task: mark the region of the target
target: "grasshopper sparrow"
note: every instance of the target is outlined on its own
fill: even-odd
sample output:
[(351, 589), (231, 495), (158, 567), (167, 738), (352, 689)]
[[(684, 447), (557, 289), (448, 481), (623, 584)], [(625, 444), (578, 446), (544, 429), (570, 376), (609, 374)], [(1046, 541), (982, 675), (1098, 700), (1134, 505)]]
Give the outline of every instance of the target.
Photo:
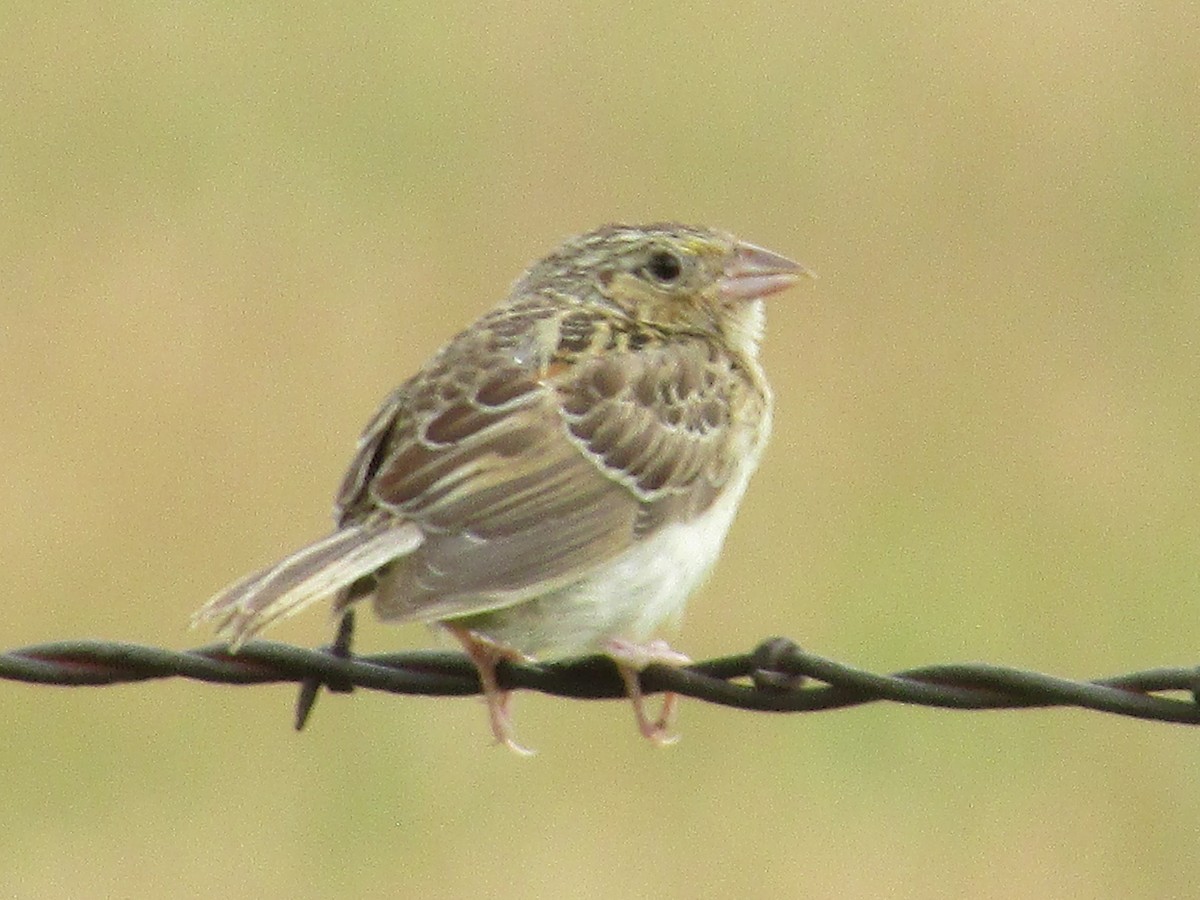
[(770, 432), (772, 398), (757, 355), (763, 328), (762, 298), (793, 285), (807, 270), (790, 260), (711, 229), (674, 224), (608, 225), (569, 241), (525, 272), (501, 304), (458, 335), (390, 396), (367, 426), (335, 502), (335, 532), (223, 590), (196, 613), (196, 620), (215, 620), (233, 649), (273, 622), (327, 597), (338, 611), (368, 596), (383, 621), (422, 621), (442, 628), (459, 641), (478, 669), (495, 738), (515, 750), (506, 692), (497, 687), (496, 666), (504, 658), (600, 651), (612, 656), (625, 680), (642, 735), (665, 743), (671, 696), (654, 722), (644, 712), (637, 672), (650, 662), (687, 662), (660, 642), (644, 643), (660, 624), (678, 618), (686, 600), (713, 565)]

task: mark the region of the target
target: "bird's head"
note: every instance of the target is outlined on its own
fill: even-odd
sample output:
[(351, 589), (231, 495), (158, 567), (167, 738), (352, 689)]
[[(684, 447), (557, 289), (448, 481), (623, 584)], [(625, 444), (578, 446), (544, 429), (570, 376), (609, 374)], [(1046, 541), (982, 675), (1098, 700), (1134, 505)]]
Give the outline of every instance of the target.
[(813, 274), (806, 268), (782, 256), (709, 228), (670, 223), (639, 226), (608, 225), (573, 239), (533, 266), (518, 283), (518, 291), (552, 290), (572, 302), (593, 303), (610, 307), (638, 322), (664, 328), (715, 334), (748, 353), (756, 350), (762, 327), (761, 299), (792, 286), (800, 277)]

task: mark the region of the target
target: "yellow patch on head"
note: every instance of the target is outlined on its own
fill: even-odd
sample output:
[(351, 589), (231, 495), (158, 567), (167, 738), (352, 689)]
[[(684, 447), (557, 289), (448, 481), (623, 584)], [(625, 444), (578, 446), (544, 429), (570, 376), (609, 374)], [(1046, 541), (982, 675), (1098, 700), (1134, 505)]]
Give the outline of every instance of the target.
[(693, 255), (700, 256), (713, 253), (717, 249), (711, 241), (696, 237), (687, 237), (679, 240), (679, 245), (685, 250)]

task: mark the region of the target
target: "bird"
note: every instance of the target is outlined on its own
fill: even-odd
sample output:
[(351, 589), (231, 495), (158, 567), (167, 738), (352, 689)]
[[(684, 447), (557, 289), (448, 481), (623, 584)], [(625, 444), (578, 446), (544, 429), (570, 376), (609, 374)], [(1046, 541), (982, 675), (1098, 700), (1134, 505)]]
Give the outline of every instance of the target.
[(369, 598), (380, 621), (426, 623), (456, 639), (477, 670), (494, 740), (520, 753), (528, 752), (515, 739), (508, 692), (497, 683), (500, 662), (598, 652), (611, 656), (622, 678), (641, 734), (656, 744), (670, 744), (675, 695), (667, 694), (657, 719), (646, 712), (638, 675), (649, 664), (686, 665), (690, 660), (653, 635), (678, 623), (687, 599), (711, 571), (770, 434), (774, 399), (758, 355), (764, 328), (763, 300), (814, 274), (793, 260), (708, 227), (665, 222), (645, 225), (608, 224), (568, 240), (525, 271), (502, 302), (455, 336), (386, 399), (364, 430), (336, 495), (333, 532), (218, 592), (193, 616), (193, 623), (212, 622), (232, 653), (272, 623), (327, 598), (338, 615)]

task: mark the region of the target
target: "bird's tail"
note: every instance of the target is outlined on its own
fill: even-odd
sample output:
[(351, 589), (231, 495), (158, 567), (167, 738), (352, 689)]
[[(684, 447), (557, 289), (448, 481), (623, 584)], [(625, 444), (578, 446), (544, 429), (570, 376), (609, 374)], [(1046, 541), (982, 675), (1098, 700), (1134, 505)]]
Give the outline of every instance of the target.
[(229, 639), (231, 650), (235, 651), (251, 637), (279, 619), (293, 615), (314, 602), (330, 596), (391, 561), (414, 551), (422, 543), (422, 533), (415, 524), (371, 521), (346, 527), (295, 552), (272, 566), (249, 575), (215, 595), (192, 618), (192, 625), (215, 620), (219, 635)]

